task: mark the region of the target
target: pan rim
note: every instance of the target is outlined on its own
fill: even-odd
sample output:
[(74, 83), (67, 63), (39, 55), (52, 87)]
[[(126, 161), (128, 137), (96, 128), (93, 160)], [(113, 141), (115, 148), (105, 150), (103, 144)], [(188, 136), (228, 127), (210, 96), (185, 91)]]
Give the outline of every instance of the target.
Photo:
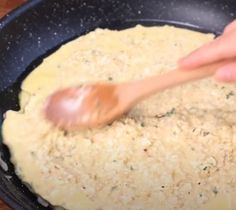
[[(20, 6), (3, 16), (0, 20), (0, 32), (10, 24), (11, 24), (11, 22), (15, 21), (15, 19), (34, 7), (35, 6), (45, 0), (32, 0), (24, 3)], [(21, 206), (21, 204), (3, 187), (5, 186), (0, 185), (0, 197), (3, 202), (8, 206), (13, 209), (20, 210), (25, 210), (25, 208)]]
[(28, 10), (32, 8), (39, 3), (43, 1), (44, 0), (33, 0), (25, 2), (23, 4), (14, 9), (3, 16), (0, 20), (0, 33), (2, 29), (3, 29), (13, 21), (15, 20), (15, 18), (21, 15)]

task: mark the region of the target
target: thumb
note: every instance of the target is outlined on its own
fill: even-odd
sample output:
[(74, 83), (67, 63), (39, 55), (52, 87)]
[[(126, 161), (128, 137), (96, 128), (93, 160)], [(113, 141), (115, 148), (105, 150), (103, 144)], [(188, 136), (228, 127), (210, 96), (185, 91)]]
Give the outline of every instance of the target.
[(225, 34), (229, 32), (231, 32), (231, 31), (236, 29), (236, 20), (234, 20), (234, 21), (227, 25), (225, 28), (223, 33)]
[(222, 67), (218, 70), (217, 71), (214, 77), (215, 77), (216, 80), (224, 82), (235, 82), (236, 84), (236, 62), (235, 62), (228, 64)]

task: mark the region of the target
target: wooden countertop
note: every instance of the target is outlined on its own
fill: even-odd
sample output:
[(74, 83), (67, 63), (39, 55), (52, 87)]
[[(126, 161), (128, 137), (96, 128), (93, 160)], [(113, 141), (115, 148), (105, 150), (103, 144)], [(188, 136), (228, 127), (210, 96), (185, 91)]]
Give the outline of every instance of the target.
[[(18, 6), (24, 2), (26, 0), (0, 0), (0, 18), (6, 14), (10, 11)], [(0, 210), (13, 210), (11, 209), (5, 204), (4, 203), (4, 202), (0, 200)]]
[(10, 11), (15, 8), (27, 0), (0, 0), (0, 17), (4, 16), (6, 14)]
[(0, 200), (0, 210), (12, 210), (12, 209), (8, 207), (5, 203)]

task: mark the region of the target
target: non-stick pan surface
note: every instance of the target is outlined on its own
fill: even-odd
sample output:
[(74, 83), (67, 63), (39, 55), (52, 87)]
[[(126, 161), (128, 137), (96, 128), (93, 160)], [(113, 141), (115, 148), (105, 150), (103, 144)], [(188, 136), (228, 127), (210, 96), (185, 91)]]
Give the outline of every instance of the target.
[[(4, 112), (9, 109), (18, 109), (18, 96), (20, 84), (23, 78), (48, 55), (56, 49), (62, 44), (74, 38), (93, 30), (98, 27), (116, 29), (121, 29), (133, 26), (137, 24), (150, 25), (156, 25), (171, 24), (191, 28), (202, 31), (220, 33), (225, 25), (236, 17), (236, 2), (233, 0), (129, 0), (31, 0), (23, 6), (5, 17), (0, 23), (0, 118), (0, 122), (2, 122)], [(15, 175), (13, 166), (9, 160), (10, 155), (7, 147), (0, 143), (0, 196), (13, 208), (19, 210), (39, 210), (53, 209), (50, 207), (45, 207), (37, 202), (37, 198)], [(1, 135), (0, 139), (2, 143)]]

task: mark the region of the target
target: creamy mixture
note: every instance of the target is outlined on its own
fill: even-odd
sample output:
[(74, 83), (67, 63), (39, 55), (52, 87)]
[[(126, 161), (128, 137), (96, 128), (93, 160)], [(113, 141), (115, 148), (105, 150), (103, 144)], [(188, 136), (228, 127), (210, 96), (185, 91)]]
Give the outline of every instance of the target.
[(58, 205), (71, 210), (194, 210), (215, 197), (228, 193), (232, 193), (236, 185), (236, 86), (217, 83), (211, 79), (207, 79), (165, 91), (152, 97), (136, 106), (128, 115), (110, 125), (98, 129), (68, 132), (53, 127), (50, 122), (46, 121), (42, 111), (47, 96), (57, 89), (92, 82), (101, 81), (118, 82), (139, 79), (152, 75), (161, 74), (176, 67), (177, 59), (214, 38), (213, 34), (205, 34), (183, 29), (168, 26), (162, 27), (138, 27), (120, 31), (114, 31), (98, 29), (63, 46), (59, 50), (49, 57), (29, 75), (23, 83), (20, 97), (21, 111), (7, 111), (3, 127), (4, 143), (10, 148), (12, 161), (15, 165), (17, 174), (26, 182), (30, 184), (35, 191), (54, 205)]

